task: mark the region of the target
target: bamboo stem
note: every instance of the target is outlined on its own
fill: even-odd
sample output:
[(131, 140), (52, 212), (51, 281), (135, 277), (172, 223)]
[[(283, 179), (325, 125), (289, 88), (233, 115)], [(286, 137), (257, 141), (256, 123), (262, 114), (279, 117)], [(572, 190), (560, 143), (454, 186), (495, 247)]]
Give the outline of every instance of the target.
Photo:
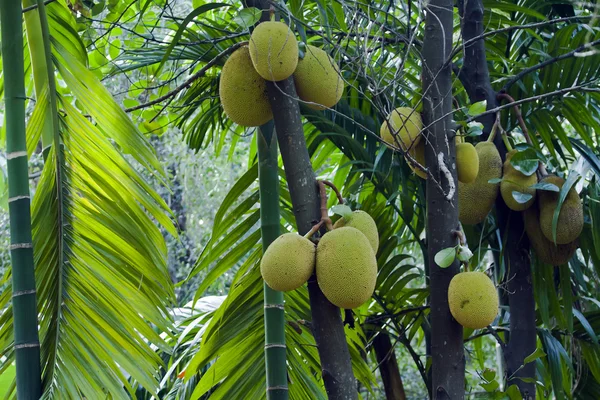
[(8, 177), (8, 188), (11, 244), (9, 248), (11, 254), (12, 272), (14, 343), (14, 349), (16, 361), (16, 380), (18, 399), (38, 399), (42, 392), (36, 294), (30, 208), (30, 197), (28, 177), (28, 161), (26, 143), (25, 116), (25, 101), (26, 95), (24, 81), (22, 22), (22, 10), (20, 1), (0, 0), (0, 18), (3, 70), (5, 86), (6, 146)]
[[(268, 400), (288, 400), (286, 357), (284, 300), (283, 293), (270, 288), (264, 283), (265, 348), (266, 380), (266, 394)], [(259, 171), (260, 215), (263, 253), (268, 247), (280, 234), (279, 188), (278, 176), (277, 143), (272, 121), (260, 128), (257, 132), (257, 139)]]

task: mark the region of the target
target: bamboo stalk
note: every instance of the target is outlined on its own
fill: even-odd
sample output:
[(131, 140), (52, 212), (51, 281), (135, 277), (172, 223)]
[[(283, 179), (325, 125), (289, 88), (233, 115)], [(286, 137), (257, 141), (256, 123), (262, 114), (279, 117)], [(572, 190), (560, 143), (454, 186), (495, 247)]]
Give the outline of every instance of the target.
[[(266, 392), (268, 400), (288, 400), (285, 334), (285, 323), (283, 293), (272, 289), (264, 283), (265, 348), (266, 372)], [(274, 132), (273, 122), (269, 122), (257, 131), (257, 139), (259, 171), (260, 215), (263, 253), (268, 247), (280, 234), (279, 190), (277, 152), (277, 141)]]
[(19, 399), (39, 399), (42, 391), (36, 295), (31, 227), (30, 200), (28, 177), (28, 163), (26, 146), (25, 113), (25, 97), (22, 26), (22, 9), (20, 1), (0, 0), (0, 19), (2, 46), (2, 56), (5, 87), (6, 145), (7, 156), (10, 228), (11, 243), (10, 247), (12, 268), (13, 312), (14, 335), (16, 367), (17, 395)]

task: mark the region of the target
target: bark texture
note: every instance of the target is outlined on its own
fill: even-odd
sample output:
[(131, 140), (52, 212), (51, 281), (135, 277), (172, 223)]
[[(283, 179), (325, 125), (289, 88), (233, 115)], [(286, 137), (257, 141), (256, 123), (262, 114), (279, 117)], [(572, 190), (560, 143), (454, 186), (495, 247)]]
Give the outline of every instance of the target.
[(453, 26), (453, 2), (449, 0), (433, 0), (428, 4), (423, 47), (423, 62), (424, 126), (428, 128), (422, 140), (427, 140), (425, 155), (427, 165), (432, 175), (427, 180), (427, 221), (428, 255), (430, 273), (432, 385), (432, 399), (451, 399), (455, 400), (464, 398), (464, 385), (465, 363), (463, 345), (463, 329), (453, 318), (449, 310), (447, 293), (450, 281), (459, 270), (459, 265), (456, 259), (450, 267), (442, 269), (435, 263), (434, 256), (442, 249), (455, 246), (457, 240), (453, 232), (458, 226), (458, 214), (457, 193), (458, 183), (455, 165), (455, 143), (452, 128), (452, 94), (451, 67), (445, 62), (451, 51)]
[[(535, 399), (535, 384), (522, 381), (517, 378), (535, 378), (535, 363), (529, 363), (519, 370), (525, 358), (536, 350), (535, 302), (533, 294), (530, 261), (528, 256), (529, 246), (520, 213), (510, 211), (499, 195), (496, 204), (497, 222), (504, 245), (503, 250), (503, 259), (507, 273), (505, 278), (510, 314), (510, 336), (504, 353), (507, 369), (507, 377), (514, 376), (507, 384), (517, 384), (525, 400)], [(491, 84), (486, 58), (484, 40), (478, 40), (464, 48), (464, 63), (458, 75), (469, 96), (471, 103), (486, 100), (488, 109), (495, 108), (498, 104), (495, 92)], [(482, 0), (460, 0), (458, 4), (462, 22), (462, 34), (465, 41), (480, 36), (484, 30), (484, 8)], [(491, 132), (495, 119), (494, 115), (483, 116), (480, 121), (484, 126), (484, 138)], [(507, 151), (501, 138), (498, 134), (494, 141), (504, 162)]]

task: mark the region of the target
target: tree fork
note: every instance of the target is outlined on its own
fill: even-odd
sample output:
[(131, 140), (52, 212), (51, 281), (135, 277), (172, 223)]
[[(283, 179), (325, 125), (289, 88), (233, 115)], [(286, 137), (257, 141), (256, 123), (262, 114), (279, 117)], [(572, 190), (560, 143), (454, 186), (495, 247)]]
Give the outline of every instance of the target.
[(427, 9), (423, 54), (424, 125), (428, 128), (423, 139), (427, 141), (425, 154), (427, 166), (435, 179), (428, 179), (426, 185), (427, 209), (427, 231), (431, 308), (430, 313), (431, 329), (432, 385), (432, 399), (451, 399), (455, 400), (464, 398), (464, 387), (465, 365), (463, 342), (463, 329), (453, 318), (450, 312), (448, 302), (448, 287), (451, 280), (459, 271), (459, 264), (456, 259), (450, 267), (442, 269), (434, 261), (435, 254), (441, 250), (456, 245), (456, 238), (452, 231), (458, 229), (457, 172), (455, 166), (456, 155), (452, 119), (452, 87), (450, 66), (446, 61), (452, 50), (453, 12), (453, 0), (431, 0)]
[[(507, 376), (512, 378), (507, 384), (516, 384), (525, 399), (535, 399), (535, 384), (518, 378), (535, 378), (535, 363), (530, 363), (522, 367), (524, 358), (534, 352), (536, 348), (535, 302), (533, 292), (530, 263), (528, 258), (529, 244), (524, 233), (523, 221), (519, 213), (510, 211), (499, 195), (496, 204), (497, 222), (504, 244), (503, 251), (507, 274), (506, 281), (510, 314), (510, 336), (504, 353), (507, 369)], [(462, 35), (467, 45), (464, 52), (464, 62), (458, 76), (466, 90), (471, 102), (487, 101), (487, 110), (494, 109), (499, 105), (496, 94), (491, 85), (485, 52), (485, 44), (483, 39), (472, 42), (473, 38), (482, 36), (484, 28), (483, 18), (484, 8), (481, 0), (460, 0), (458, 4), (462, 22)], [(494, 123), (494, 114), (487, 114), (479, 120), (484, 126), (484, 134), (488, 136)], [(508, 153), (501, 138), (498, 134), (494, 140), (503, 161)]]
[[(279, 82), (267, 82), (268, 95), (273, 114), (277, 138), (284, 165), (285, 174), (292, 202), (298, 232), (302, 235), (310, 231), (313, 225), (321, 219), (318, 186), (307, 149), (293, 77)], [(352, 369), (350, 353), (347, 344), (340, 309), (329, 302), (322, 293), (314, 275), (308, 280), (308, 287), (312, 318), (311, 326), (318, 348), (325, 387), (329, 400), (352, 400), (358, 398), (356, 382)], [(270, 21), (271, 2), (267, 0), (245, 0), (246, 6), (257, 7), (263, 11), (261, 21)]]

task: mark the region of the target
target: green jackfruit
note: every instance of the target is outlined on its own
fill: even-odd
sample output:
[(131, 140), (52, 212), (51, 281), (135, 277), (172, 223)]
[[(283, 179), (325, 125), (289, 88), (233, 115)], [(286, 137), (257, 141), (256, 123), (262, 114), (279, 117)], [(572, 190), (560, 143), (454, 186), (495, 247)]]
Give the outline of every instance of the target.
[[(425, 140), (419, 140), (419, 142), (411, 148), (408, 152), (413, 159), (422, 166), (426, 168), (425, 161)], [(406, 161), (413, 172), (418, 176), (423, 179), (427, 179), (427, 173), (419, 168), (417, 166), (413, 165), (412, 161), (405, 157)]]
[(234, 122), (241, 126), (250, 127), (262, 125), (272, 119), (273, 115), (267, 95), (266, 81), (254, 70), (250, 56), (248, 47), (244, 46), (234, 52), (225, 63), (220, 75), (219, 92), (220, 100), (224, 110), (228, 117)]
[[(583, 207), (580, 199), (574, 187), (571, 187), (563, 203), (558, 217), (556, 233), (556, 244), (566, 244), (572, 242), (578, 238), (583, 229)], [(545, 190), (538, 190), (540, 215), (540, 226), (543, 233), (546, 238), (554, 243), (552, 232), (552, 223), (554, 212), (558, 204), (559, 193)], [(551, 183), (555, 185), (560, 189), (566, 180), (550, 174), (541, 180), (545, 183)]]
[(307, 44), (304, 58), (298, 61), (298, 65), (296, 70), (293, 74), (298, 97), (303, 101), (308, 102), (307, 106), (312, 109), (321, 110), (335, 106), (342, 96), (344, 88), (344, 82), (341, 77), (339, 67), (331, 57), (323, 50)]
[(377, 262), (372, 248), (366, 236), (356, 228), (350, 227), (341, 227), (328, 232), (321, 238), (317, 247), (316, 264), (316, 273), (318, 285), (327, 299), (338, 307), (348, 309), (356, 308), (366, 302), (373, 294), (375, 287), (377, 275)]
[(476, 178), (479, 171), (479, 159), (477, 151), (471, 143), (464, 142), (456, 145), (456, 160), (458, 180), (464, 183), (472, 183)]
[(291, 76), (296, 69), (298, 62), (298, 44), (294, 34), (285, 23), (276, 21), (267, 21), (259, 24), (254, 30), (250, 38), (249, 45), (250, 54), (254, 68), (263, 79), (270, 81), (279, 81), (284, 80)]
[(264, 253), (260, 266), (261, 274), (267, 285), (274, 290), (283, 291), (288, 291), (296, 289), (303, 285), (313, 273), (315, 266), (315, 245), (308, 239), (295, 233), (285, 233), (272, 242)]
[(479, 170), (476, 179), (471, 183), (463, 183), (459, 181), (458, 188), (459, 219), (461, 223), (469, 225), (474, 225), (483, 221), (491, 210), (497, 197), (499, 189), (499, 184), (494, 184), (488, 183), (489, 180), (501, 177), (502, 171), (502, 161), (499, 153), (493, 142), (480, 142), (475, 147), (479, 160)]
[(392, 111), (380, 128), (380, 136), (385, 142), (391, 145), (390, 148), (399, 147), (404, 150), (415, 147), (421, 139), (420, 133), (423, 127), (420, 114), (411, 108), (405, 107), (399, 107)]
[(482, 272), (463, 272), (454, 276), (451, 281), (448, 288), (448, 302), (451, 313), (458, 323), (465, 327), (473, 329), (483, 329), (492, 323), (495, 319), (498, 312), (499, 300), (496, 288), (488, 276)]
[(366, 212), (361, 210), (357, 210), (352, 213), (348, 221), (343, 217), (338, 220), (334, 225), (334, 229), (341, 228), (339, 227), (347, 226), (355, 228), (362, 232), (368, 239), (372, 247), (375, 254), (377, 253), (379, 242), (379, 236), (376, 224), (372, 217)]
[(536, 254), (537, 258), (544, 263), (556, 266), (567, 263), (575, 252), (578, 246), (578, 240), (569, 243), (556, 245), (545, 237), (540, 227), (538, 202), (534, 202), (532, 206), (523, 212), (524, 226), (532, 248)]
[[(537, 183), (537, 176), (535, 173), (529, 176), (527, 176), (514, 168), (510, 161), (513, 155), (517, 153), (517, 150), (512, 150), (506, 155), (506, 159), (503, 166), (503, 180), (500, 185), (501, 194), (505, 203), (511, 210), (518, 211), (522, 211), (527, 209), (535, 202), (536, 190), (529, 187)], [(513, 192), (518, 192), (531, 195), (532, 197), (524, 203), (520, 203), (513, 197)]]

